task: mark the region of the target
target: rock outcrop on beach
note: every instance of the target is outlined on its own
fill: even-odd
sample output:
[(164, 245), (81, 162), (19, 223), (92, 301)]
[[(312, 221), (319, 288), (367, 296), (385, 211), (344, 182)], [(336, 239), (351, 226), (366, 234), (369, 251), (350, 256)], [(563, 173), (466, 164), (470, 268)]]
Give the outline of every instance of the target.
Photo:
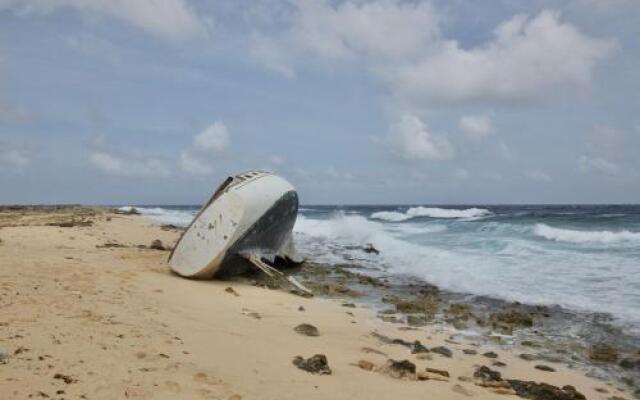
[(293, 364), (300, 369), (308, 372), (314, 374), (324, 375), (328, 375), (332, 374), (332, 371), (328, 364), (328, 361), (326, 356), (322, 354), (317, 354), (309, 358), (305, 359), (301, 356), (296, 356), (293, 360)]

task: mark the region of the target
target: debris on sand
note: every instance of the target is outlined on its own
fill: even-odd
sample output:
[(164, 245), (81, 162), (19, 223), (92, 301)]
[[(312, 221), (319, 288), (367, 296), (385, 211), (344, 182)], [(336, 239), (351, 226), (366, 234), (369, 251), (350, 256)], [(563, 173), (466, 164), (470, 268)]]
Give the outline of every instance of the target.
[(357, 364), (358, 367), (362, 369), (367, 371), (371, 371), (375, 368), (375, 364), (372, 362), (365, 360), (359, 360)]
[(297, 325), (294, 329), (294, 331), (302, 335), (315, 337), (316, 336), (320, 336), (319, 330), (314, 326), (310, 324), (304, 323)]
[(390, 376), (396, 379), (405, 379), (416, 380), (416, 368), (415, 364), (408, 360), (396, 361), (390, 358), (384, 365), (380, 366), (377, 370), (379, 372)]
[(161, 240), (157, 239), (156, 239), (152, 241), (150, 246), (149, 247), (150, 249), (164, 251), (168, 249), (163, 245), (163, 244)]
[(78, 380), (72, 377), (60, 373), (56, 373), (53, 377), (54, 379), (61, 380), (65, 383), (68, 384), (74, 383), (78, 381)]
[(237, 297), (240, 296), (232, 287), (227, 287), (226, 289), (225, 287), (225, 292), (230, 293), (228, 294), (232, 294)]
[(317, 354), (305, 360), (302, 356), (296, 356), (293, 360), (293, 364), (299, 368), (312, 374), (327, 375), (333, 374), (328, 364), (328, 361), (326, 356), (322, 354)]

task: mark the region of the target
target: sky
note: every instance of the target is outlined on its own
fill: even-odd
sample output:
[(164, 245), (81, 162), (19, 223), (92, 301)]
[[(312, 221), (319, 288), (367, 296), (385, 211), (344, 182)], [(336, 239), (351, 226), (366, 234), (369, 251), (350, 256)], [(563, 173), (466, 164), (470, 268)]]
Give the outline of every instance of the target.
[(314, 0), (0, 0), (0, 203), (167, 204), (199, 204), (205, 200), (224, 177), (254, 168), (274, 171), (294, 183), (303, 204), (394, 204), (639, 203), (640, 193), (640, 0), (451, 0), (447, 1), (355, 0), (334, 1)]

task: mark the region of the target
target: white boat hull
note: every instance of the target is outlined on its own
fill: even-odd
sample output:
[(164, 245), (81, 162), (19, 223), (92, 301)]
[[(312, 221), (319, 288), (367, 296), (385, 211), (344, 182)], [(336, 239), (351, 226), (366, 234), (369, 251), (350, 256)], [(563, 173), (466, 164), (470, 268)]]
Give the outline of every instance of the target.
[(299, 262), (292, 243), (292, 230), (298, 213), (298, 199), (296, 191), (291, 184), (281, 177), (265, 172), (251, 171), (227, 179), (200, 211), (178, 242), (169, 258), (169, 267), (179, 275), (192, 278), (210, 278), (214, 276), (244, 273), (250, 264), (244, 260), (252, 255), (273, 262), (278, 258), (289, 261)]

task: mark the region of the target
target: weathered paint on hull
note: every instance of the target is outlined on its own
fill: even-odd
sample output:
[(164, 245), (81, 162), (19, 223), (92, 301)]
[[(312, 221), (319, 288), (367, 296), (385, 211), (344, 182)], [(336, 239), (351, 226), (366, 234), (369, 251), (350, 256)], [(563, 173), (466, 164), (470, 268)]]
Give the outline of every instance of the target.
[(208, 278), (218, 275), (238, 274), (246, 271), (248, 264), (240, 260), (240, 254), (255, 255), (272, 261), (275, 257), (293, 260), (297, 258), (293, 249), (291, 232), (297, 216), (298, 206), (298, 197), (293, 187), (285, 179), (269, 173), (252, 171), (228, 179), (220, 187), (205, 206), (201, 210), (179, 241), (169, 258), (169, 264), (172, 270), (182, 276), (194, 278)]

